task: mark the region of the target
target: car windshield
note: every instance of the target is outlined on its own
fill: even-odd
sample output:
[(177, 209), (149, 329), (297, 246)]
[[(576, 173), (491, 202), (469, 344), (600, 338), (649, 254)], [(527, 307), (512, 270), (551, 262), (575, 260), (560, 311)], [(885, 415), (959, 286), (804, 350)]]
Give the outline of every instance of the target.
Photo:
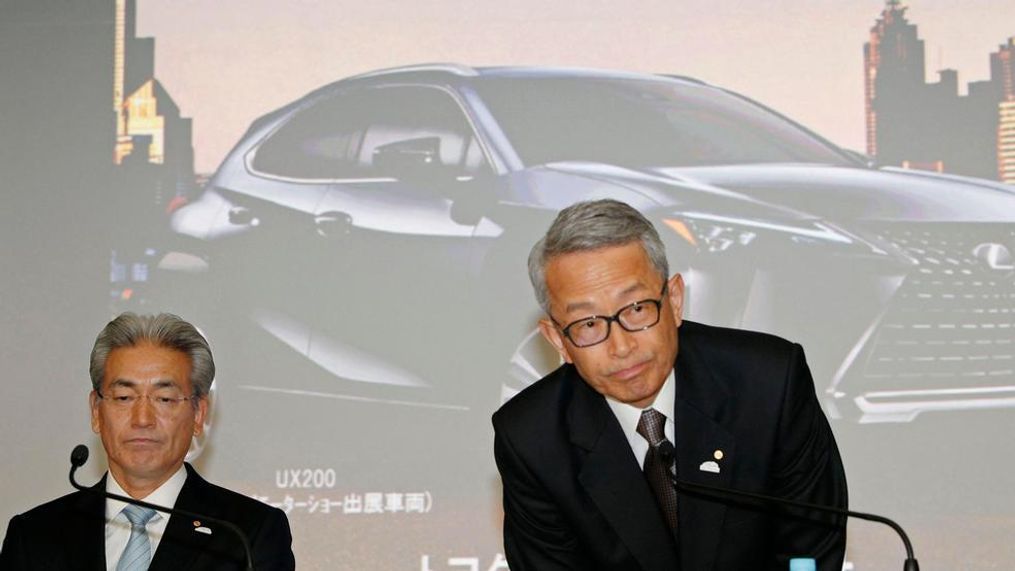
[(592, 161), (630, 167), (652, 167), (776, 163), (850, 164), (845, 157), (830, 146), (789, 122), (749, 102), (715, 88), (671, 81), (630, 79), (489, 77), (477, 83), (476, 88), (524, 163), (530, 165), (561, 161)]

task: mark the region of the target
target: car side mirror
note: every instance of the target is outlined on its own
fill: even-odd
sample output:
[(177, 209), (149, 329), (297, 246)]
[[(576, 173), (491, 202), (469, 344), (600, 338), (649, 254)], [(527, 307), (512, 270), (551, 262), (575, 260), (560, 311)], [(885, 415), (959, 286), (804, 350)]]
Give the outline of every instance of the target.
[(480, 174), (468, 180), (464, 180), (448, 186), (447, 196), (451, 200), (450, 217), (454, 222), (464, 225), (476, 225), (484, 216), (489, 214), (491, 209), (496, 204), (496, 182), (493, 176), (486, 174)]
[(441, 182), (451, 178), (450, 169), (442, 164), (440, 154), (440, 138), (433, 136), (402, 140), (378, 146), (373, 152), (372, 162), (378, 174), (385, 176), (392, 176), (398, 179), (422, 183)]

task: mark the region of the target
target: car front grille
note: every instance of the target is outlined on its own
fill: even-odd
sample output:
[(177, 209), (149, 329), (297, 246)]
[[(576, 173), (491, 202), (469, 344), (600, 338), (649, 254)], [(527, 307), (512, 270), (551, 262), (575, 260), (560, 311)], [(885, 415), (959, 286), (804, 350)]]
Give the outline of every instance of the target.
[(867, 355), (861, 371), (865, 389), (876, 391), (928, 391), (1012, 386), (1015, 382), (1015, 276), (1010, 252), (1015, 252), (1015, 225), (978, 224), (974, 225), (929, 225), (925, 227), (881, 229), (881, 237), (895, 244), (918, 262), (899, 288), (869, 343)]

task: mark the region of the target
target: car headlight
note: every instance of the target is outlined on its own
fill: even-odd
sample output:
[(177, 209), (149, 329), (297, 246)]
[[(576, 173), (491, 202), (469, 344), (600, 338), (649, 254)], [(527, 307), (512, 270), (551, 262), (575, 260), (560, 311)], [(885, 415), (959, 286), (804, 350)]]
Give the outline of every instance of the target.
[(851, 245), (857, 242), (856, 238), (826, 224), (815, 221), (810, 221), (794, 224), (757, 220), (694, 212), (681, 212), (678, 217), (667, 217), (662, 220), (666, 225), (683, 239), (692, 245), (710, 253), (719, 253), (750, 245), (763, 233), (781, 234), (793, 242), (804, 244), (821, 243), (834, 243), (844, 245)]

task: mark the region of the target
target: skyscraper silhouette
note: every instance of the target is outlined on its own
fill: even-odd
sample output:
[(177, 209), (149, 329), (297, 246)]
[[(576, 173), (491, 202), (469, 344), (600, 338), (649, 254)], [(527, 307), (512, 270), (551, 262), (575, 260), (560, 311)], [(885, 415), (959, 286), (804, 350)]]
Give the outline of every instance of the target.
[(1005, 182), (1015, 184), (1015, 38), (1010, 38), (1006, 44), (999, 46), (999, 50), (991, 55), (991, 76), (997, 83), (1001, 101), (998, 106), (999, 114), (997, 149), (999, 178)]
[(879, 125), (882, 133), (899, 129), (904, 126), (893, 124), (898, 117), (901, 105), (918, 94), (925, 81), (924, 43), (918, 38), (917, 27), (906, 20), (905, 10), (898, 0), (887, 0), (885, 8), (870, 32), (870, 39), (864, 46), (865, 92), (865, 109), (867, 132), (867, 153), (872, 156), (894, 155), (890, 141), (887, 149), (883, 149), (878, 139)]
[(991, 56), (991, 80), (969, 83), (967, 95), (960, 95), (958, 73), (951, 69), (940, 70), (937, 83), (926, 83), (924, 42), (919, 37), (916, 25), (907, 20), (905, 6), (898, 0), (887, 0), (864, 46), (865, 92), (865, 116), (868, 153), (881, 164), (950, 172), (992, 179), (1000, 178), (999, 160), (1001, 102), (1006, 100), (1004, 84), (1015, 85), (1010, 44)]

